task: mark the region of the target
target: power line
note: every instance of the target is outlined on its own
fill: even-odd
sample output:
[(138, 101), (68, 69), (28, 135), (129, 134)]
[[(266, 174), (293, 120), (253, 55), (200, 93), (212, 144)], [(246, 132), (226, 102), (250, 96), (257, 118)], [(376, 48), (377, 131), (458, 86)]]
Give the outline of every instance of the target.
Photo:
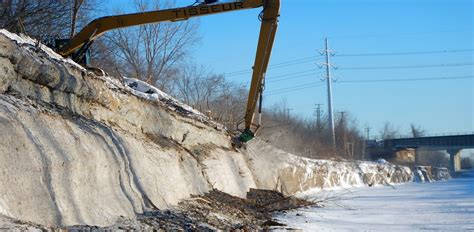
[[(452, 76), (450, 77), (440, 77), (418, 78), (406, 78), (398, 79), (400, 78), (394, 79), (370, 79), (360, 80), (340, 81), (334, 83), (353, 83), (386, 82), (395, 82), (418, 81), (426, 81), (441, 80), (464, 79), (474, 79), (474, 76)], [(326, 84), (317, 82), (316, 83), (312, 82), (314, 83), (308, 83), (284, 88), (270, 91), (266, 92), (265, 96), (269, 96), (284, 93), (300, 90), (309, 88), (318, 87)]]
[(267, 81), (267, 83), (272, 83), (282, 81), (288, 80), (302, 78), (300, 77), (313, 76), (319, 74), (321, 74), (321, 72), (317, 73), (311, 73), (303, 75), (299, 75), (291, 77), (283, 78), (273, 79), (273, 78)]
[(402, 78), (382, 79), (370, 79), (354, 80), (340, 81), (336, 83), (360, 83), (379, 82), (397, 82), (416, 81), (420, 81), (439, 80), (444, 80), (463, 79), (473, 79), (474, 77), (474, 76), (453, 76), (449, 77), (439, 77), (419, 78)]
[(284, 65), (296, 63), (307, 62), (313, 61), (315, 57), (316, 56), (312, 56), (308, 57), (292, 60), (284, 62), (278, 63), (277, 63), (270, 65), (272, 67)]
[(274, 90), (269, 91), (266, 93), (271, 93), (280, 91), (284, 90), (297, 88), (302, 87), (304, 87), (310, 84), (322, 84), (318, 82), (310, 82), (312, 83), (307, 83), (293, 86), (282, 88)]
[(265, 79), (267, 80), (273, 80), (278, 79), (284, 77), (291, 76), (289, 75), (301, 74), (311, 72), (313, 72), (319, 70), (314, 68), (312, 69), (301, 71), (285, 74), (275, 76), (271, 76), (268, 78)]
[[(409, 52), (411, 51), (402, 52), (372, 53), (336, 54), (336, 57), (346, 57), (369, 56), (386, 56), (409, 55), (433, 54), (442, 53), (453, 53), (470, 52), (474, 51), (474, 49), (453, 49), (449, 50), (443, 50), (421, 51), (417, 51)], [(299, 64), (313, 62), (316, 56), (308, 56), (310, 57), (305, 57), (286, 61), (269, 65), (268, 70), (281, 68)], [(231, 77), (243, 75), (247, 74), (252, 72), (252, 69), (244, 69), (225, 73), (225, 77)], [(340, 68), (345, 70), (348, 68)]]
[[(292, 73), (276, 76), (272, 76), (268, 78), (266, 78), (266, 82), (267, 84), (270, 83), (278, 82), (288, 80), (302, 78), (300, 77), (313, 76), (318, 74), (322, 74), (322, 72), (313, 72), (317, 70), (318, 69), (311, 69), (313, 70), (309, 70), (298, 72)], [(291, 75), (303, 73), (307, 73), (308, 72), (312, 72), (307, 74), (302, 75), (292, 76)], [(244, 83), (249, 85), (250, 81), (248, 81)], [(286, 77), (289, 76), (291, 77)], [(285, 78), (282, 78), (283, 77)]]
[(449, 33), (447, 34), (460, 33), (470, 33), (472, 29), (467, 29), (463, 30), (445, 30), (427, 31), (421, 32), (423, 31), (411, 32), (396, 33), (378, 34), (362, 34), (356, 35), (358, 34), (347, 35), (349, 34), (343, 35), (344, 34), (328, 36), (329, 38), (340, 39), (351, 39), (358, 38), (362, 39), (371, 38), (383, 38), (390, 37), (388, 38), (403, 37), (407, 37), (425, 35), (440, 34), (444, 34)]
[[(312, 57), (298, 58), (300, 59), (291, 60), (279, 63), (277, 63), (269, 65), (269, 66), (268, 70), (281, 68), (289, 66), (298, 64), (305, 63), (313, 62), (315, 57), (316, 56), (310, 56)], [(238, 76), (253, 72), (252, 71), (252, 69), (244, 69), (242, 70), (230, 72), (225, 73), (225, 76), (228, 77)]]
[[(318, 69), (309, 69), (311, 70), (306, 70), (297, 72), (284, 74), (267, 78), (267, 83), (272, 83), (287, 80), (295, 79), (303, 77), (320, 74), (323, 72), (313, 72), (317, 70)], [(372, 69), (386, 69), (409, 68), (417, 68), (438, 67), (461, 66), (465, 66), (474, 65), (474, 63), (461, 63), (457, 64), (452, 64), (430, 65), (420, 66), (422, 65), (414, 66), (399, 66), (377, 67), (372, 67)], [(345, 70), (362, 70), (369, 69), (369, 67), (353, 67), (351, 68), (340, 68), (338, 69)], [(363, 82), (382, 81), (382, 82), (385, 80), (361, 80), (356, 82)], [(339, 81), (339, 83), (348, 82), (355, 82), (353, 81)], [(305, 75), (300, 75), (294, 76), (295, 74), (303, 74)], [(250, 82), (248, 81), (244, 84), (249, 84)], [(291, 77), (286, 77), (289, 76)]]
[(293, 89), (289, 89), (284, 91), (274, 92), (267, 94), (266, 95), (266, 96), (270, 96), (280, 94), (291, 92), (292, 92), (305, 89), (317, 87), (323, 86), (325, 84), (315, 84), (311, 85), (308, 85), (306, 86)]
[[(232, 77), (244, 75), (252, 73), (252, 69), (249, 69), (245, 70), (241, 70), (240, 72), (226, 73), (225, 74), (226, 77)], [(298, 62), (285, 65), (284, 65), (273, 67), (268, 68), (268, 70), (272, 70), (287, 67), (293, 65), (304, 63), (308, 63), (313, 61), (311, 59), (310, 61)]]
[[(271, 83), (273, 83), (283, 81), (294, 79), (299, 79), (303, 77), (313, 76), (319, 74), (321, 74), (321, 72), (319, 73), (313, 73), (302, 75), (301, 75), (285, 78), (278, 79), (274, 80), (276, 79), (271, 79), (269, 82), (267, 79), (266, 84)], [(250, 85), (250, 81), (248, 81), (243, 83), (244, 86), (248, 86), (249, 83)]]
[(347, 67), (337, 68), (340, 70), (369, 70), (390, 69), (402, 69), (423, 68), (444, 67), (465, 66), (469, 66), (474, 65), (474, 63), (472, 62), (467, 62), (463, 63), (454, 63), (438, 64), (418, 65), (395, 66), (376, 66), (356, 67)]
[(389, 56), (408, 55), (419, 55), (430, 54), (449, 53), (453, 53), (470, 52), (474, 51), (474, 49), (456, 49), (454, 50), (441, 50), (427, 51), (407, 52), (400, 52), (380, 53), (362, 53), (356, 54), (358, 53), (352, 54), (336, 54), (336, 57), (344, 57), (363, 56)]
[(316, 87), (322, 86), (325, 84), (323, 83), (315, 82), (317, 83), (312, 82), (314, 83), (309, 83), (307, 84), (290, 87), (276, 90), (272, 91), (266, 93), (265, 96), (269, 96), (273, 95), (278, 94), (299, 90)]

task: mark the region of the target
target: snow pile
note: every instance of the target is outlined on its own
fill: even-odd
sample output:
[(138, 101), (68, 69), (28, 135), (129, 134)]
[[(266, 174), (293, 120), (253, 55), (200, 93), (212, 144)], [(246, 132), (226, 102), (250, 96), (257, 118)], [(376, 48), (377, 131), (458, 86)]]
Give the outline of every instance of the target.
[(417, 182), (431, 182), (451, 179), (451, 176), (448, 169), (443, 167), (420, 166), (415, 166), (414, 169), (414, 181)]
[(166, 103), (170, 108), (171, 110), (176, 111), (182, 112), (186, 114), (186, 116), (197, 117), (206, 117), (205, 115), (189, 106), (181, 102), (167, 94), (155, 87), (143, 81), (136, 79), (132, 78), (122, 77), (127, 90), (134, 95), (151, 101), (158, 101)]
[(0, 33), (14, 41), (19, 45), (25, 47), (30, 50), (34, 50), (38, 49), (40, 50), (50, 58), (55, 60), (69, 64), (83, 71), (87, 70), (86, 69), (72, 60), (68, 58), (65, 58), (58, 54), (50, 48), (49, 47), (30, 37), (23, 35), (24, 34), (18, 35), (10, 32), (4, 29), (0, 29)]
[[(155, 87), (147, 83), (137, 79), (123, 77), (124, 89), (128, 92), (136, 96), (147, 100), (164, 103), (170, 110), (178, 112), (188, 117), (198, 118), (204, 121), (210, 120), (209, 118), (200, 112), (174, 98)], [(24, 35), (18, 35), (10, 32), (4, 29), (0, 29), (0, 34), (2, 34), (14, 41), (20, 46), (30, 51), (38, 52), (38, 50), (43, 52), (47, 58), (64, 63), (66, 63), (82, 71), (86, 71), (86, 69), (69, 58), (65, 58), (58, 54), (47, 46), (34, 39)], [(106, 81), (109, 88), (121, 88), (123, 85), (110, 76), (100, 76), (99, 78)]]

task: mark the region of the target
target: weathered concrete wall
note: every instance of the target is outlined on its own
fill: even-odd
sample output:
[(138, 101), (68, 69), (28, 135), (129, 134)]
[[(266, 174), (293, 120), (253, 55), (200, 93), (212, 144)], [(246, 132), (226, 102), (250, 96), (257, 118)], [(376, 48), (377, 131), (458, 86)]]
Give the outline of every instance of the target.
[(251, 141), (246, 151), (237, 151), (232, 148), (228, 134), (220, 125), (208, 120), (204, 115), (195, 114), (168, 102), (152, 101), (131, 94), (130, 89), (120, 81), (105, 77), (95, 76), (70, 61), (63, 59), (44, 47), (37, 47), (30, 41), (18, 38), (16, 43), (6, 31), (0, 31), (0, 214), (26, 221), (49, 225), (65, 225), (84, 224), (105, 226), (111, 224), (120, 216), (133, 218), (137, 214), (151, 209), (171, 207), (179, 201), (193, 194), (201, 194), (214, 187), (234, 195), (243, 196), (249, 188), (277, 188), (289, 193), (315, 188), (325, 188), (346, 185), (353, 185), (408, 181), (411, 174), (409, 170), (387, 164), (322, 161), (303, 159), (273, 148), (258, 140)]

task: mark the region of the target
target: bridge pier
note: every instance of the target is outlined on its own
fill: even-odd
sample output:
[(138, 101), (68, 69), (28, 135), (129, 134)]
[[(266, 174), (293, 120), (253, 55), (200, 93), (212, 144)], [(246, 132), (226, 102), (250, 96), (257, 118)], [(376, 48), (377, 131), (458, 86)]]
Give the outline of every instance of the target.
[(460, 153), (461, 149), (448, 149), (447, 152), (450, 156), (450, 169), (452, 173), (459, 172), (461, 169), (461, 155)]
[(414, 157), (415, 155), (414, 163), (415, 165), (419, 165), (420, 164), (420, 160), (419, 149), (421, 148), (416, 148), (414, 154), (415, 152)]
[(406, 149), (398, 149), (394, 151), (393, 151), (392, 155), (395, 160), (400, 163), (405, 163), (410, 164), (415, 163), (416, 159), (416, 149), (408, 148), (404, 148)]

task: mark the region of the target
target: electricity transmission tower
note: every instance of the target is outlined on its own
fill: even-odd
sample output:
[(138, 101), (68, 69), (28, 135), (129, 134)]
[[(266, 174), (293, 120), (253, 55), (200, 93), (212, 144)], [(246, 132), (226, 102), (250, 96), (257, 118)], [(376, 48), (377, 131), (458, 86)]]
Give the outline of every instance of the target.
[(316, 105), (315, 111), (316, 109), (316, 116), (317, 118), (316, 122), (316, 126), (318, 131), (318, 133), (321, 127), (321, 105), (323, 105), (319, 103), (314, 105)]
[(331, 70), (332, 66), (329, 59), (330, 55), (333, 55), (329, 49), (328, 38), (326, 38), (325, 41), (325, 50), (321, 51), (321, 55), (325, 55), (326, 62), (322, 65), (326, 67), (326, 80), (327, 84), (328, 106), (328, 111), (329, 127), (331, 134), (331, 141), (334, 148), (335, 148), (336, 144), (335, 134), (334, 121), (332, 103), (332, 83)]

